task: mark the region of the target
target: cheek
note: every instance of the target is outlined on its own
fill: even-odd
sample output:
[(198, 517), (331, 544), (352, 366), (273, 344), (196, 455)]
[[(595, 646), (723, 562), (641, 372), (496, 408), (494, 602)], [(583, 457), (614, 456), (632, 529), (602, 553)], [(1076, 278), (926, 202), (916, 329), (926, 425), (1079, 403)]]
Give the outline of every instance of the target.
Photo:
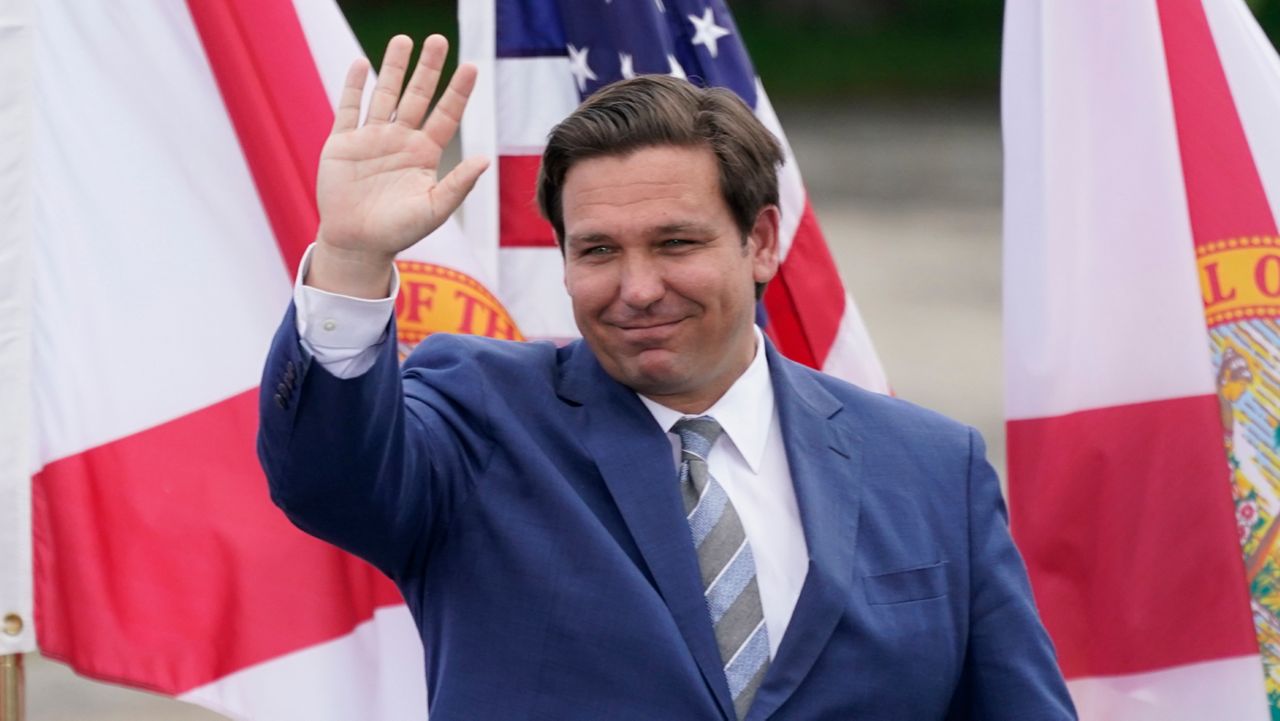
[(611, 279), (612, 275), (605, 267), (566, 266), (564, 282), (566, 290), (570, 298), (575, 314), (593, 310), (608, 304), (613, 294), (612, 287), (616, 285)]
[(746, 287), (751, 294), (752, 281), (749, 268), (740, 261), (731, 265), (692, 264), (673, 270), (668, 276), (670, 287), (685, 298), (694, 302), (711, 312), (727, 312), (744, 302), (753, 303), (753, 296), (746, 299), (742, 290)]
[(727, 284), (727, 280), (733, 273), (733, 266), (724, 262), (720, 257), (690, 257), (674, 259), (663, 266), (662, 275), (669, 286), (687, 297), (711, 300), (721, 293)]

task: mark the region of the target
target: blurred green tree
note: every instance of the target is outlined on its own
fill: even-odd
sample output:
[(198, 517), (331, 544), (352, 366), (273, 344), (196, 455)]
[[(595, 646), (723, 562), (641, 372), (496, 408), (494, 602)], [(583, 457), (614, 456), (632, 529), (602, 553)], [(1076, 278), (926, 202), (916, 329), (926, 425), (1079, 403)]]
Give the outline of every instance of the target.
[(1249, 0), (1249, 4), (1264, 29), (1272, 40), (1273, 44), (1280, 45), (1280, 0)]

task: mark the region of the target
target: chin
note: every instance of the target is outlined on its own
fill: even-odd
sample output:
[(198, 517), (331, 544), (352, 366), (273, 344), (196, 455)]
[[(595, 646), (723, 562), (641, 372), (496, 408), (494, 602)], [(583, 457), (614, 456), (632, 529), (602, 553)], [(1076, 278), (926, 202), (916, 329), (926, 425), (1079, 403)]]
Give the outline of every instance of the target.
[(634, 358), (632, 362), (621, 364), (619, 374), (610, 373), (615, 379), (637, 392), (649, 395), (667, 395), (684, 392), (689, 384), (688, 379), (671, 358), (661, 359), (650, 359)]

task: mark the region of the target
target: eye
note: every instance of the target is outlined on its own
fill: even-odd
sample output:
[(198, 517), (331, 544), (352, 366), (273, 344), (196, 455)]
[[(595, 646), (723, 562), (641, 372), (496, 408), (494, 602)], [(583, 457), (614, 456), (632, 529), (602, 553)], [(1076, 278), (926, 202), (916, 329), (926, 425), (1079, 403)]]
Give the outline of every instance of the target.
[(599, 256), (604, 256), (613, 252), (613, 248), (611, 246), (603, 245), (593, 245), (582, 248), (579, 253), (582, 257)]
[(680, 247), (692, 244), (692, 241), (681, 238), (671, 238), (663, 241), (663, 246), (668, 247)]

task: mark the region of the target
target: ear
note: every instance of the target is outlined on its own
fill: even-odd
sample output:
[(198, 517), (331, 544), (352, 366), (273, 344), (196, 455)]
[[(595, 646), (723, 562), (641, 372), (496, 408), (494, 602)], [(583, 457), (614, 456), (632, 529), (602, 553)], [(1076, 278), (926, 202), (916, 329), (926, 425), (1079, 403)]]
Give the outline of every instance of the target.
[(779, 265), (779, 239), (780, 211), (776, 205), (768, 205), (761, 210), (748, 237), (747, 250), (750, 255), (753, 268), (753, 279), (755, 283), (767, 283), (776, 275)]

